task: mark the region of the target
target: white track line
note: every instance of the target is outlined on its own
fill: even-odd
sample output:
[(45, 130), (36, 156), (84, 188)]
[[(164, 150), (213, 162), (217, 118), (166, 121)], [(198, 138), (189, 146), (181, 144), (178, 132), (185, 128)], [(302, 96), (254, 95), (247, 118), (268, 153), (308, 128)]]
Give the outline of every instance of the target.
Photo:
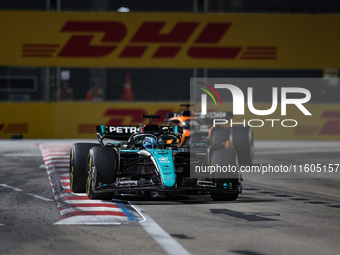
[(24, 190), (17, 188), (16, 188), (12, 186), (5, 184), (0, 184), (0, 186), (5, 187), (3, 188), (8, 188), (18, 192), (22, 192)]
[(114, 221), (112, 216), (105, 216), (97, 215), (95, 216), (75, 216), (61, 220), (53, 224), (54, 225), (117, 225), (126, 224), (126, 222), (117, 218), (114, 218)]
[[(25, 193), (25, 194), (36, 198), (41, 200), (48, 201), (54, 201), (48, 198), (43, 197), (32, 193)], [(6, 184), (0, 184), (1, 187), (8, 188), (18, 192), (23, 192), (23, 190), (19, 188), (14, 187)]]
[(54, 201), (54, 200), (40, 196), (32, 193), (27, 193), (25, 194), (36, 198), (41, 200), (48, 201)]
[(30, 157), (35, 156), (34, 154), (30, 153), (8, 153), (6, 154), (1, 155), (4, 157)]
[(172, 255), (179, 255), (177, 254), (186, 255), (190, 255), (191, 253), (187, 250), (170, 235), (151, 218), (146, 212), (141, 210), (138, 206), (134, 205), (131, 204), (132, 207), (139, 212), (139, 214), (143, 216), (145, 220), (141, 221), (139, 221), (140, 224), (149, 235), (160, 245), (167, 254)]

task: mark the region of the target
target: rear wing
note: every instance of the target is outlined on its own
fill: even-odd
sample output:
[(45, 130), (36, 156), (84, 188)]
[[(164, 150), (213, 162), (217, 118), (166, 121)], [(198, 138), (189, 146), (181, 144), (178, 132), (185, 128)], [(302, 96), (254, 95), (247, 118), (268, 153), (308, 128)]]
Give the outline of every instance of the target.
[[(139, 126), (111, 126), (101, 125), (96, 127), (96, 132), (98, 137), (101, 138), (106, 137), (104, 138), (109, 138), (115, 140), (127, 140), (129, 139), (131, 135), (136, 134), (141, 132), (141, 127)], [(183, 134), (183, 128), (179, 126), (160, 126), (161, 134)]]
[(136, 133), (140, 132), (140, 127), (138, 126), (109, 126), (101, 125), (96, 127), (97, 136), (104, 137), (116, 140), (128, 140), (131, 135)]

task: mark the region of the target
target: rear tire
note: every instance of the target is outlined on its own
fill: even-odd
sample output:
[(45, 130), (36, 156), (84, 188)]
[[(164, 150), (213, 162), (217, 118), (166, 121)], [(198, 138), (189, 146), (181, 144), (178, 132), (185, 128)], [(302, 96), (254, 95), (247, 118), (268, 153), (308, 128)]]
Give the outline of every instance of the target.
[(87, 163), (87, 159), (88, 153), (91, 148), (95, 146), (100, 146), (99, 144), (93, 143), (77, 143), (72, 146), (70, 154), (70, 167), (69, 171), (70, 183), (70, 187), (73, 193), (85, 193), (86, 191), (86, 177)]
[(229, 128), (217, 126), (212, 129), (211, 134), (210, 140), (211, 144), (216, 144), (224, 146), (226, 146), (226, 142), (229, 141), (230, 141), (230, 130)]
[(90, 151), (88, 157), (88, 166), (86, 186), (86, 193), (90, 199), (95, 199), (110, 200), (113, 196), (113, 192), (97, 193), (93, 192), (93, 187), (99, 184), (109, 184), (114, 183), (116, 179), (117, 163), (116, 155), (115, 151), (111, 148), (101, 147), (93, 147)]
[[(237, 160), (237, 156), (235, 151), (231, 148), (222, 148), (224, 147), (215, 149), (211, 153), (211, 164), (214, 166), (232, 166), (238, 167)], [(239, 184), (239, 174), (237, 170), (235, 173), (230, 173), (226, 176), (215, 176), (216, 177), (223, 177), (219, 178), (214, 179), (214, 180), (218, 187), (223, 187), (226, 182), (228, 185), (231, 183), (233, 188)], [(231, 192), (225, 191), (227, 192), (210, 192), (211, 198), (215, 201), (232, 201), (238, 198), (238, 192)]]
[(254, 151), (253, 136), (253, 132), (251, 128), (252, 127), (246, 126), (247, 127), (241, 126), (235, 126), (237, 127), (232, 127), (232, 134), (233, 148), (234, 148), (236, 152), (238, 157), (238, 161), (240, 165), (251, 165), (253, 160)]

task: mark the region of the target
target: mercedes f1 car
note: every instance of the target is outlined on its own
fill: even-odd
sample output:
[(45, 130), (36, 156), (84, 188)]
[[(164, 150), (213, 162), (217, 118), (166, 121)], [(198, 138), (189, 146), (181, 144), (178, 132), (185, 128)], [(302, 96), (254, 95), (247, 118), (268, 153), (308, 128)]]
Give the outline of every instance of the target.
[(184, 147), (188, 148), (192, 144), (202, 142), (209, 144), (217, 144), (232, 148), (237, 152), (238, 162), (241, 165), (248, 165), (252, 164), (254, 152), (253, 130), (248, 126), (219, 126), (213, 127), (213, 119), (221, 119), (230, 121), (233, 117), (233, 112), (209, 112), (205, 115), (196, 114), (192, 111), (190, 109), (191, 104), (182, 104), (180, 105), (186, 107), (186, 109), (180, 112), (168, 113), (165, 120), (169, 126), (179, 126), (183, 127), (183, 136), (179, 147)]
[(214, 201), (234, 201), (242, 191), (241, 178), (238, 171), (234, 172), (226, 178), (220, 178), (213, 173), (199, 177), (191, 178), (190, 171), (195, 165), (202, 168), (217, 165), (227, 165), (237, 167), (236, 153), (233, 149), (222, 146), (214, 145), (208, 147), (196, 146), (187, 151), (180, 147), (182, 139), (183, 128), (179, 126), (160, 126), (153, 122), (153, 118), (160, 118), (160, 116), (152, 115), (145, 115), (144, 118), (149, 118), (150, 122), (143, 126), (97, 126), (97, 136), (99, 143), (77, 143), (73, 145), (70, 154), (70, 182), (71, 190), (76, 193), (86, 192), (90, 199), (109, 199), (116, 195), (125, 194), (150, 195), (156, 193), (168, 195), (181, 193), (188, 194), (200, 194), (209, 193)]

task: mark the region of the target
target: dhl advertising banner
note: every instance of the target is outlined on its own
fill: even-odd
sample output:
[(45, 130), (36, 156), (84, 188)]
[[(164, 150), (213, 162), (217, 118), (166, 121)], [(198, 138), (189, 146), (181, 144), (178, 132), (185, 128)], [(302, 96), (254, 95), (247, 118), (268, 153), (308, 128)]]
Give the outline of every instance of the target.
[(138, 125), (141, 123), (146, 123), (146, 120), (142, 118), (142, 115), (151, 114), (162, 115), (159, 123), (165, 125), (164, 121), (166, 113), (181, 110), (180, 103), (122, 103), (98, 103), (76, 102), (64, 102), (62, 103), (0, 103), (0, 138), (9, 138), (13, 135), (22, 134), (23, 138), (96, 138), (96, 125)]
[(25, 138), (54, 138), (54, 110), (55, 106), (53, 104), (43, 103), (0, 103), (0, 138), (10, 138), (14, 135), (20, 134)]
[[(288, 117), (281, 115), (281, 106), (274, 113), (269, 116), (258, 116), (250, 113), (248, 108), (243, 116), (234, 117), (232, 122), (236, 125), (248, 125), (252, 127), (255, 139), (272, 140), (331, 140), (333, 141), (340, 140), (340, 105), (328, 104), (308, 104), (306, 107), (312, 115), (308, 116), (304, 115), (295, 105), (287, 105), (286, 109)], [(256, 109), (269, 109), (271, 105), (265, 104), (256, 104)], [(232, 109), (230, 104), (228, 109)]]
[[(25, 138), (96, 138), (95, 127), (98, 125), (136, 125), (147, 122), (141, 116), (145, 114), (155, 114), (163, 116), (158, 123), (163, 125), (166, 113), (173, 112), (177, 112), (181, 110), (180, 103), (102, 103), (70, 102), (63, 103), (0, 103), (0, 138), (10, 138), (14, 135), (20, 134)], [(276, 121), (271, 121), (264, 117), (262, 118), (252, 116), (248, 113), (242, 118), (234, 118), (234, 122), (249, 124), (253, 127), (255, 140), (340, 140), (340, 105), (323, 105), (309, 104), (308, 109), (312, 114), (312, 116), (302, 116), (300, 112), (295, 109), (288, 108), (290, 119), (294, 119), (299, 123), (294, 127), (286, 127), (296, 125), (288, 120), (283, 120), (278, 109), (269, 119), (276, 119)], [(267, 109), (270, 105), (259, 105), (262, 109)], [(227, 109), (232, 109), (232, 105), (226, 105)], [(252, 119), (251, 123), (247, 122)]]
[(148, 67), (181, 68), (290, 68), (311, 69), (340, 68), (340, 35), (337, 30), (340, 25), (340, 15), (260, 14), (214, 14), (168, 13), (54, 12), (14, 11), (0, 11), (0, 34), (0, 65), (9, 66), (46, 66), (89, 67)]

